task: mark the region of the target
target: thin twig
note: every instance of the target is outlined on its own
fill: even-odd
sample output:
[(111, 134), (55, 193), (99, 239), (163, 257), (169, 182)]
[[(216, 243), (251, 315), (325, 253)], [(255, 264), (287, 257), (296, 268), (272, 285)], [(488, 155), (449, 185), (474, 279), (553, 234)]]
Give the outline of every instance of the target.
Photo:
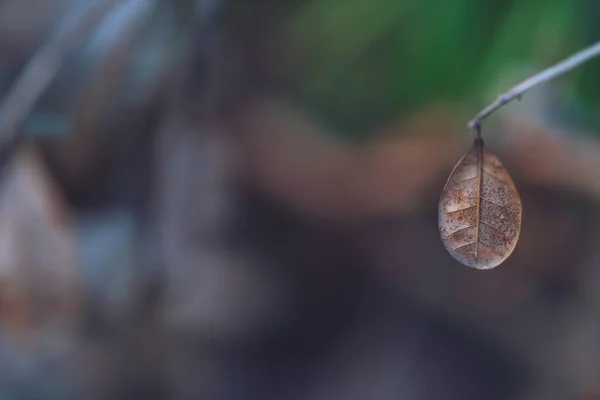
[(78, 10), (84, 15), (73, 15), (71, 21), (67, 21), (67, 26), (61, 27), (45, 46), (39, 49), (27, 64), (24, 70), (10, 90), (0, 107), (0, 144), (5, 144), (15, 138), (16, 132), (40, 96), (50, 84), (60, 69), (64, 59), (77, 43), (84, 39), (89, 33), (110, 10), (124, 0), (99, 0), (92, 6), (84, 10)]
[[(147, 27), (151, 16), (155, 10), (156, 2), (151, 0), (131, 0), (119, 10), (125, 15), (122, 25), (111, 27), (112, 38), (108, 40), (110, 45), (104, 58), (96, 70), (92, 72), (91, 82), (82, 91), (81, 97), (75, 99), (75, 112), (72, 118), (73, 129), (78, 135), (72, 135), (66, 143), (71, 152), (72, 156), (67, 159), (70, 164), (68, 171), (74, 174), (86, 173), (85, 164), (89, 165), (93, 160), (93, 149), (97, 150), (100, 145), (95, 134), (101, 121), (101, 112), (110, 96), (115, 94), (125, 78), (133, 49), (140, 39), (143, 29)], [(120, 143), (125, 144), (132, 136), (130, 131)]]
[(595, 57), (600, 55), (600, 41), (589, 47), (576, 53), (551, 67), (548, 68), (518, 84), (508, 91), (502, 94), (492, 103), (484, 109), (474, 118), (468, 124), (469, 129), (474, 129), (480, 126), (483, 120), (499, 108), (517, 98), (519, 98), (526, 92), (538, 85), (553, 79), (577, 67)]

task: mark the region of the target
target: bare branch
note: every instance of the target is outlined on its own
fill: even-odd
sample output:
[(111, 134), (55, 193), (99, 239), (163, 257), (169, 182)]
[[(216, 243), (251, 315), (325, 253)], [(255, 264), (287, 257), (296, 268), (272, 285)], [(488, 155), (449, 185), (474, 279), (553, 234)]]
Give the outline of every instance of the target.
[(0, 107), (0, 144), (6, 143), (14, 139), (17, 130), (43, 92), (50, 84), (60, 69), (64, 58), (99, 22), (112, 8), (124, 0), (99, 0), (92, 6), (78, 12), (72, 16), (72, 20), (67, 22), (67, 26), (59, 28), (54, 37), (49, 39), (48, 43), (41, 47), (27, 64), (24, 70), (10, 90)]
[(492, 103), (485, 108), (474, 118), (468, 124), (469, 129), (474, 129), (479, 128), (483, 120), (499, 108), (517, 98), (520, 98), (523, 94), (539, 84), (549, 81), (577, 67), (595, 57), (600, 55), (600, 42), (598, 42), (574, 54), (553, 66), (546, 69), (518, 84), (508, 91), (502, 94)]

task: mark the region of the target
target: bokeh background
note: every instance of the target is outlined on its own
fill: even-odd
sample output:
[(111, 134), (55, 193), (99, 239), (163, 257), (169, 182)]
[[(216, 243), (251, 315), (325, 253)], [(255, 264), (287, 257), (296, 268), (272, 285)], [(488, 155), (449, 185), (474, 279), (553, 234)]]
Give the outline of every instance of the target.
[(472, 142), (465, 123), (499, 93), (532, 74), (597, 41), (600, 36), (600, 2), (590, 0), (0, 0), (0, 8), (0, 318), (0, 400), (18, 399), (413, 400), (506, 400), (600, 399), (600, 59), (536, 89), (492, 115), (484, 125), (484, 139), (509, 170), (520, 192), (524, 208), (521, 239), (512, 257), (493, 271), (477, 271), (457, 264), (444, 249), (437, 229), (437, 202), (447, 176)]

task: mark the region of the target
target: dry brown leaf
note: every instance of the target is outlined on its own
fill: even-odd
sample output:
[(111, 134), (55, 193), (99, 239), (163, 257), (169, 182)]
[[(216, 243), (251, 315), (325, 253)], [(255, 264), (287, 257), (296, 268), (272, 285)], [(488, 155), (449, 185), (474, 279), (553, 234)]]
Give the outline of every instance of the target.
[(55, 328), (71, 331), (77, 322), (78, 314), (78, 267), (71, 220), (67, 209), (54, 183), (48, 174), (36, 148), (27, 144), (15, 154), (0, 187), (0, 289), (0, 322), (3, 334), (10, 340), (22, 343), (27, 338), (43, 341), (51, 337)]
[(497, 157), (486, 148), (481, 139), (477, 139), (469, 152), (454, 168), (442, 192), (438, 212), (440, 233), (445, 247), (454, 258), (465, 265), (479, 269), (489, 269), (497, 266), (509, 257), (516, 245), (520, 233), (522, 209), (520, 197), (510, 176)]

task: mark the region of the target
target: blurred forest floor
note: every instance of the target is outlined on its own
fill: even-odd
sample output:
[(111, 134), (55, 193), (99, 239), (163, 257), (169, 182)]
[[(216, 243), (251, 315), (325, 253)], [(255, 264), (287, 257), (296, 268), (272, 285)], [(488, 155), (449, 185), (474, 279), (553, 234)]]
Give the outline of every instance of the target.
[(521, 194), (524, 212), (521, 238), (513, 255), (497, 269), (481, 272), (458, 265), (444, 249), (437, 228), (437, 202), (448, 173), (472, 143), (465, 122), (499, 91), (597, 39), (600, 7), (595, 1), (477, 1), (450, 2), (370, 0), (221, 1), (217, 0), (6, 0), (0, 1), (0, 141), (0, 399), (346, 399), (487, 399), (600, 399), (600, 178), (599, 62), (595, 61), (559, 81), (540, 88), (499, 112), (484, 128), (485, 141), (506, 165)]

